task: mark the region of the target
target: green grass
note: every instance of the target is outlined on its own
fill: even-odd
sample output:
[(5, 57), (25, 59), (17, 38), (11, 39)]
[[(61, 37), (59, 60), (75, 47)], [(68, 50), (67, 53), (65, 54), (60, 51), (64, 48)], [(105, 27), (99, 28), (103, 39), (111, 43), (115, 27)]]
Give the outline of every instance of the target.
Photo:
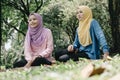
[(71, 60), (66, 63), (61, 63), (57, 62), (57, 63), (51, 66), (44, 66), (32, 67), (31, 70), (27, 70), (27, 71), (19, 69), (17, 70), (11, 69), (7, 70), (4, 72), (0, 72), (0, 80), (107, 80), (115, 75), (120, 73), (120, 57), (119, 55), (115, 55), (111, 61), (102, 62), (104, 61), (102, 60), (98, 60), (90, 61), (97, 67), (98, 67), (102, 65), (103, 65), (107, 68), (106, 69), (103, 73), (99, 75), (95, 75), (88, 78), (84, 79), (81, 77), (80, 73), (83, 68), (91, 62), (85, 59), (80, 59), (79, 62), (74, 62)]

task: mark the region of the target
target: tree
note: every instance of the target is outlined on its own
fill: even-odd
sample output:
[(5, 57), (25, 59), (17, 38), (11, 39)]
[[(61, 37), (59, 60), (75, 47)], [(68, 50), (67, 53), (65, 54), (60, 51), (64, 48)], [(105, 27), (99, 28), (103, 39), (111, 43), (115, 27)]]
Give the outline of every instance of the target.
[(113, 43), (113, 47), (111, 48), (112, 50), (112, 52), (120, 52), (120, 0), (109, 0), (109, 4), (108, 2), (109, 8), (110, 18), (110, 22), (112, 33)]
[[(22, 25), (23, 23), (26, 24), (27, 22), (27, 17), (29, 16), (30, 12), (34, 11), (32, 12), (39, 12), (37, 11), (41, 9), (39, 8), (41, 8), (43, 4), (43, 0), (33, 0), (35, 1), (27, 0), (3, 0), (1, 4), (2, 4), (3, 8), (2, 6), (2, 13), (6, 13), (4, 14), (6, 15), (3, 14), (3, 19), (2, 17), (3, 23), (4, 23), (10, 27), (10, 28), (14, 28), (14, 30), (15, 30), (23, 35), (24, 35), (26, 34), (22, 31), (24, 30), (19, 30), (22, 28), (18, 29), (14, 24), (15, 24), (14, 22), (13, 24), (8, 22), (8, 18), (13, 14), (15, 13), (17, 14), (13, 16), (15, 17), (16, 16), (20, 16), (18, 17), (22, 19), (19, 20), (23, 19), (21, 22)], [(11, 12), (7, 10), (9, 10), (14, 10)], [(20, 26), (18, 27), (22, 27), (24, 26)], [(36, 4), (33, 4), (34, 3)], [(8, 13), (9, 12), (11, 13)], [(25, 22), (22, 22), (23, 21)]]

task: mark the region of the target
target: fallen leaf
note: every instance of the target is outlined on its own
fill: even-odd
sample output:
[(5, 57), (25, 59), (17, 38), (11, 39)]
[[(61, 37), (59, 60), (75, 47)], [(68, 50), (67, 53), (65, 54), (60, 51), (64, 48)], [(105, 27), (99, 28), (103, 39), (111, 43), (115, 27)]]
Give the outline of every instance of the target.
[(105, 69), (104, 67), (100, 67), (98, 68), (93, 70), (90, 76), (93, 76), (94, 75), (103, 73)]
[(90, 77), (94, 75), (103, 73), (105, 69), (106, 68), (101, 66), (97, 68), (95, 68), (95, 65), (91, 63), (89, 64), (84, 68), (83, 68), (81, 72), (81, 76), (84, 78), (86, 78)]
[(95, 67), (94, 66), (91, 62), (90, 64), (89, 64), (84, 68), (82, 69), (81, 74), (82, 77), (85, 78), (89, 77), (93, 71)]

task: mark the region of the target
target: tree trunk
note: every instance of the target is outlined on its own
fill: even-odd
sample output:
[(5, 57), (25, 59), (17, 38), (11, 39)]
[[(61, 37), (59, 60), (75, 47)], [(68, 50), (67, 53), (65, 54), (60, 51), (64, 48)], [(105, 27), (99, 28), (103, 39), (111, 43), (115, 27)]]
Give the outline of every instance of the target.
[(120, 52), (120, 40), (119, 42), (120, 38), (120, 22), (119, 24), (120, 20), (119, 22), (120, 18), (119, 20), (120, 16), (120, 3), (119, 5), (120, 1), (118, 0), (109, 0), (109, 4), (108, 2), (109, 8), (110, 18), (110, 22), (112, 33), (113, 45), (111, 49), (112, 52)]

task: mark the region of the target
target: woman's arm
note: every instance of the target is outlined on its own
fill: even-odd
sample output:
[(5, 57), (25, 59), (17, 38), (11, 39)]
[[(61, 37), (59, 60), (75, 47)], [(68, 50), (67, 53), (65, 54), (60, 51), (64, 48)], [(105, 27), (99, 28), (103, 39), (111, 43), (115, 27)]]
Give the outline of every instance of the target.
[(51, 30), (49, 28), (47, 36), (47, 44), (46, 42), (47, 47), (46, 48), (41, 54), (42, 57), (48, 57), (51, 53), (52, 55), (52, 52), (54, 48), (53, 42), (53, 38)]
[[(28, 68), (31, 66), (31, 65), (33, 61), (33, 58), (31, 53), (33, 53), (29, 51), (29, 49), (27, 39), (25, 39), (24, 48), (24, 54), (26, 61), (27, 59), (27, 64), (23, 67)], [(26, 37), (28, 37), (27, 35)], [(35, 58), (35, 57), (34, 56), (34, 58)]]
[(78, 49), (80, 46), (78, 36), (77, 29), (76, 32), (75, 37), (73, 45), (74, 50)]
[(75, 51), (75, 54), (77, 52), (80, 44), (79, 43), (77, 31), (76, 29), (75, 39), (73, 45), (69, 45), (67, 49), (70, 53), (71, 52)]
[(33, 62), (38, 56), (34, 56), (31, 60), (28, 60), (26, 65), (23, 67), (27, 68), (31, 68), (29, 67), (31, 66)]
[(109, 54), (109, 48), (107, 44), (106, 39), (102, 30), (99, 24), (95, 19), (92, 23), (95, 34), (96, 37), (99, 42), (99, 43), (101, 46), (104, 54), (104, 58), (108, 58), (107, 57)]

